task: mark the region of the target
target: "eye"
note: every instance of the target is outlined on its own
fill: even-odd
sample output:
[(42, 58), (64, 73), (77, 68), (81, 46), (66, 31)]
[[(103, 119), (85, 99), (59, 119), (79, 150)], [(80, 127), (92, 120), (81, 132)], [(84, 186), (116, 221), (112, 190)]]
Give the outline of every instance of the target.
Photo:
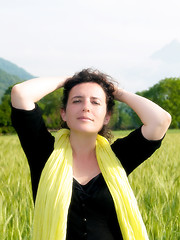
[(82, 101), (79, 99), (75, 100), (73, 100), (73, 103), (80, 103)]
[(100, 102), (96, 101), (92, 101), (93, 104), (96, 105), (100, 105)]

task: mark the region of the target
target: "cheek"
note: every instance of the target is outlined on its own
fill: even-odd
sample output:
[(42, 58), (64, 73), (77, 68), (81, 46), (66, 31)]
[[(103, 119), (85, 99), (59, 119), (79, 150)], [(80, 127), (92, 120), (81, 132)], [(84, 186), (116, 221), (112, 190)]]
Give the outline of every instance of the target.
[(105, 119), (107, 114), (106, 108), (102, 108), (104, 109), (100, 109), (96, 112), (96, 116), (99, 120), (100, 121), (104, 122)]
[(105, 105), (102, 109), (101, 107), (101, 111), (100, 109), (102, 115), (105, 116), (106, 116), (107, 112), (107, 109)]

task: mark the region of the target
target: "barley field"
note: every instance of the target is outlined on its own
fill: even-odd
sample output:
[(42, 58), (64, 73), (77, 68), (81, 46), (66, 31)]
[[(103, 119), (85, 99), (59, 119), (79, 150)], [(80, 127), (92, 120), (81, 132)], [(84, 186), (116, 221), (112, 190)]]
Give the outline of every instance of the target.
[[(136, 196), (148, 233), (150, 240), (180, 240), (180, 156), (180, 131), (169, 130), (164, 140), (160, 149), (156, 151), (153, 156), (134, 171), (129, 177), (130, 182)], [(20, 146), (19, 140), (16, 135), (10, 136), (0, 136), (0, 240), (31, 240), (31, 228), (33, 216), (33, 205), (30, 175), (29, 168), (24, 154)], [(120, 131), (122, 132), (115, 132), (115, 137), (126, 135), (128, 132)]]

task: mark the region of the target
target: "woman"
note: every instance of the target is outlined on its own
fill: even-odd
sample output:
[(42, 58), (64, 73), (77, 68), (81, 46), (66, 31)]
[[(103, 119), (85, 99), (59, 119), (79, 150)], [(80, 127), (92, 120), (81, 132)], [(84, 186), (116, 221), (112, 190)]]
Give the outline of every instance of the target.
[[(158, 148), (171, 122), (171, 117), (167, 112), (154, 103), (142, 97), (116, 87), (109, 81), (109, 77), (99, 72), (86, 69), (66, 80), (58, 78), (39, 78), (30, 80), (14, 86), (12, 90), (12, 122), (18, 134), (30, 166), (34, 199), (36, 199), (33, 232), (33, 239), (63, 239), (113, 240), (118, 239), (148, 239), (147, 234), (131, 189), (127, 180), (126, 173), (129, 174)], [(143, 125), (124, 138), (116, 140), (110, 147), (104, 136), (109, 137), (109, 133), (106, 128), (112, 114), (114, 99), (125, 103), (133, 109), (141, 119)], [(40, 111), (36, 102), (46, 95), (64, 86), (63, 106), (61, 110), (61, 116), (66, 125), (70, 130), (60, 130), (55, 139), (47, 130), (42, 119)]]

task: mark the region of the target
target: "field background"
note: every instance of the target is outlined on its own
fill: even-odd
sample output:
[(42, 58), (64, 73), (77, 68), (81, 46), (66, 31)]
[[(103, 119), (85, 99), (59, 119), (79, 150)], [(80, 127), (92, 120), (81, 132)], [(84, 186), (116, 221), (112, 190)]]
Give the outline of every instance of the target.
[[(130, 182), (136, 196), (149, 236), (150, 240), (180, 240), (180, 156), (180, 131), (174, 130), (169, 130), (162, 144), (161, 148), (157, 150), (153, 156), (134, 171), (129, 177)], [(20, 146), (19, 140), (15, 134), (10, 136), (0, 136), (0, 240), (30, 240), (31, 234), (31, 229), (33, 214), (33, 207), (32, 194), (29, 168), (24, 154)], [(123, 131), (118, 132), (114, 132), (115, 137), (126, 135), (129, 132)]]

